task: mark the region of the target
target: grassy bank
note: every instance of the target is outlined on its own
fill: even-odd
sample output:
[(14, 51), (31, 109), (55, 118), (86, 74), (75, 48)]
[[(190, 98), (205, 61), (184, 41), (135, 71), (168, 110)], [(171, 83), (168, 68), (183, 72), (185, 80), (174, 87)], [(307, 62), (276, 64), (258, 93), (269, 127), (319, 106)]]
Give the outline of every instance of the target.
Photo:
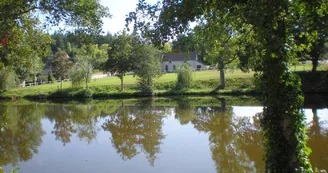
[[(191, 88), (187, 90), (183, 91), (179, 91), (175, 90), (175, 81), (155, 83), (154, 96), (163, 96), (186, 95), (207, 95), (220, 94), (229, 95), (252, 94), (256, 94), (260, 93), (255, 89), (253, 82), (253, 77), (242, 77), (237, 78), (229, 78), (226, 80), (227, 84), (226, 88), (224, 90), (220, 90), (216, 92), (212, 91), (218, 86), (219, 80), (217, 79), (197, 80), (193, 82)], [(83, 88), (68, 88), (61, 90), (57, 90), (45, 94), (41, 94), (25, 95), (24, 97), (32, 99), (53, 99), (72, 98), (70, 99), (79, 98), (122, 98), (141, 97), (148, 96), (148, 95), (139, 91), (136, 84), (125, 85), (125, 91), (120, 91), (118, 86), (93, 86), (89, 88), (89, 91), (87, 91)]]
[[(213, 94), (212, 92), (219, 84), (219, 72), (216, 70), (211, 70), (207, 71), (199, 71), (193, 73), (194, 81), (192, 86), (188, 91), (179, 92), (174, 90), (177, 77), (177, 73), (167, 73), (156, 79), (155, 84), (154, 95), (162, 96), (183, 95), (204, 95)], [(84, 88), (72, 88), (71, 82), (64, 82), (61, 90), (60, 91), (61, 84), (59, 83), (21, 88), (12, 89), (1, 93), (1, 97), (10, 99), (13, 98), (21, 98), (25, 97), (34, 98), (77, 98), (86, 97), (86, 94)], [(108, 98), (115, 97), (125, 98), (130, 97), (137, 97), (146, 96), (142, 93), (140, 93), (137, 87), (137, 78), (132, 75), (128, 75), (124, 77), (124, 87), (125, 89), (122, 93), (119, 89), (120, 85), (120, 79), (116, 77), (110, 77), (92, 80), (89, 85), (93, 98), (104, 97)], [(220, 94), (248, 94), (259, 93), (255, 89), (253, 82), (253, 72), (248, 73), (244, 73), (239, 70), (232, 70), (226, 69), (226, 88), (217, 92)], [(291, 66), (292, 71), (307, 71), (311, 70), (311, 64), (302, 64), (304, 65)], [(324, 68), (321, 65), (320, 68)]]
[[(63, 90), (60, 89), (60, 83), (42, 85), (38, 86), (22, 88), (18, 88), (6, 91), (2, 95), (3, 98), (20, 98), (24, 97), (33, 98), (82, 98), (89, 97), (92, 93), (93, 98), (103, 97), (110, 98), (117, 97), (121, 98), (146, 96), (138, 91), (137, 84), (137, 78), (131, 75), (129, 75), (124, 77), (124, 91), (119, 91), (120, 83), (119, 77), (109, 77), (101, 79), (92, 80), (90, 84), (90, 93), (86, 93), (83, 88), (72, 88), (70, 82), (63, 83)], [(212, 92), (219, 84), (219, 72), (214, 70), (209, 71), (201, 71), (193, 73), (194, 80), (191, 89), (184, 91), (176, 91), (175, 88), (177, 75), (174, 73), (168, 73), (163, 75), (155, 81), (154, 95), (160, 96), (183, 95), (201, 95), (214, 94)], [(254, 92), (255, 87), (253, 83), (253, 73), (244, 73), (239, 70), (226, 70), (226, 88), (217, 92), (223, 94), (236, 94)]]

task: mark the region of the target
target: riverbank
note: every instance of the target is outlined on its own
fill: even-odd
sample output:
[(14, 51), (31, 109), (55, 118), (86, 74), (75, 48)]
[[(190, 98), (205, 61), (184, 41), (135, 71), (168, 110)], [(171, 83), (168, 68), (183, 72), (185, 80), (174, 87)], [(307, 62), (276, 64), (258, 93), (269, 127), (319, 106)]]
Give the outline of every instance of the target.
[[(0, 94), (2, 99), (18, 99), (22, 98), (35, 99), (61, 99), (98, 98), (121, 98), (142, 97), (149, 96), (149, 93), (142, 93), (137, 85), (137, 79), (131, 75), (124, 77), (124, 91), (120, 91), (120, 80), (116, 77), (111, 77), (93, 80), (89, 84), (89, 90), (87, 91), (83, 88), (72, 88), (71, 83), (67, 82), (63, 83), (62, 88), (60, 83), (50, 84), (24, 88), (18, 88), (6, 91)], [(155, 80), (153, 96), (164, 96), (187, 95), (211, 95), (215, 94), (234, 95), (259, 93), (255, 88), (253, 76), (253, 73), (244, 73), (239, 70), (232, 71), (228, 70), (226, 72), (226, 88), (223, 90), (214, 91), (219, 84), (219, 72), (214, 70), (209, 71), (205, 71), (193, 72), (194, 79), (190, 89), (182, 91), (178, 91), (175, 89), (176, 83), (176, 73), (168, 73)]]
[(93, 98), (131, 98), (136, 97), (159, 96), (168, 96), (191, 95), (200, 95), (202, 96), (219, 94), (220, 95), (249, 95), (260, 94), (259, 90), (257, 90), (254, 84), (254, 78), (251, 76), (246, 76), (242, 77), (226, 78), (226, 85), (225, 89), (219, 90), (215, 90), (219, 83), (219, 79), (215, 79), (197, 80), (193, 81), (191, 88), (187, 90), (180, 91), (175, 89), (176, 83), (175, 81), (160, 82), (156, 82), (154, 87), (154, 91), (152, 95), (148, 93), (142, 93), (138, 88), (137, 84), (126, 84), (124, 91), (120, 91), (119, 85), (101, 86), (91, 86), (88, 91), (83, 88), (71, 88), (57, 89), (53, 91), (49, 91), (40, 89), (35, 91), (28, 90), (24, 91), (23, 89), (16, 92), (6, 92), (2, 94), (2, 99), (10, 99), (14, 100), (22, 98), (33, 99), (70, 99)]
[[(72, 88), (71, 83), (67, 82), (63, 83), (62, 88), (60, 83), (51, 84), (22, 88), (17, 88), (0, 93), (0, 99), (4, 99), (15, 100), (23, 98), (32, 99), (70, 99), (93, 98), (104, 98), (108, 99), (115, 98), (130, 98), (137, 97), (160, 96), (171, 96), (192, 95), (196, 96), (217, 95), (257, 95), (261, 94), (260, 90), (256, 87), (253, 75), (255, 73), (244, 73), (239, 70), (232, 71), (228, 70), (226, 72), (226, 86), (224, 89), (216, 90), (219, 84), (218, 71), (201, 71), (193, 73), (194, 77), (191, 87), (187, 90), (176, 90), (176, 73), (168, 73), (155, 80), (154, 89), (152, 94), (140, 92), (140, 88), (137, 85), (137, 79), (131, 75), (126, 76), (124, 79), (124, 91), (120, 91), (120, 80), (116, 77), (111, 77), (93, 80), (89, 84), (89, 89), (87, 92), (83, 87), (77, 88)], [(306, 93), (327, 93), (328, 80), (327, 79), (327, 72), (322, 71), (317, 73), (305, 72), (297, 72), (302, 81), (302, 90)]]

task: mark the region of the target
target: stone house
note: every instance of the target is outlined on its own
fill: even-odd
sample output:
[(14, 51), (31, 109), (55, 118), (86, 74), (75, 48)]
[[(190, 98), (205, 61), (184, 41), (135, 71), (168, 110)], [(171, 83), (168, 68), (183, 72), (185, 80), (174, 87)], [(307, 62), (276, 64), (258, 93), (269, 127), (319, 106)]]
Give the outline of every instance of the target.
[(206, 70), (206, 65), (203, 64), (200, 60), (196, 52), (185, 53), (183, 52), (181, 53), (175, 53), (165, 54), (162, 60), (161, 66), (163, 72), (173, 72), (177, 71), (177, 70), (180, 65), (189, 64), (191, 68), (195, 71), (200, 70)]

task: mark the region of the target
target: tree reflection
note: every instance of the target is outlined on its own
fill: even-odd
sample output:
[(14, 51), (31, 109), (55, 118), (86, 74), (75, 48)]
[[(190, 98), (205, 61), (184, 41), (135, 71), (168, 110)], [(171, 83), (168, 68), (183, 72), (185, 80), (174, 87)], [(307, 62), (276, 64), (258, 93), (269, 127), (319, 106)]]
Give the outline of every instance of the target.
[(115, 113), (109, 115), (108, 119), (102, 126), (105, 131), (111, 131), (111, 140), (113, 145), (116, 149), (118, 153), (120, 153), (122, 158), (126, 160), (132, 158), (141, 152), (145, 153), (148, 160), (152, 166), (157, 157), (156, 155), (160, 152), (160, 148), (161, 140), (165, 139), (162, 130), (163, 120), (162, 122), (163, 114), (163, 108), (158, 108), (151, 106), (151, 100), (141, 100), (138, 105), (138, 107), (130, 106), (125, 106), (123, 101), (122, 104)]
[(220, 107), (206, 107), (208, 106), (195, 107), (189, 106), (177, 107), (176, 112), (176, 118), (179, 119), (181, 124), (185, 124), (187, 122), (191, 122), (198, 131), (209, 133), (210, 148), (212, 153), (212, 158), (214, 161), (216, 166), (217, 172), (264, 172), (263, 152), (262, 135), (260, 129), (259, 115), (253, 116), (253, 122), (249, 119), (251, 118), (235, 116), (232, 112), (232, 107), (226, 107), (226, 100), (222, 98), (218, 98), (221, 104)]
[(42, 116), (44, 111), (44, 107), (33, 104), (35, 105), (12, 106), (0, 106), (0, 114), (8, 116), (8, 121), (6, 127), (0, 133), (0, 165), (5, 165), (22, 161), (26, 161), (32, 158), (33, 154), (38, 152), (38, 148), (42, 142), (42, 137), (45, 133), (42, 128), (41, 121)]
[(61, 141), (65, 145), (71, 142), (71, 138), (73, 134), (76, 134), (80, 140), (84, 140), (89, 143), (96, 138), (98, 129), (97, 128), (97, 116), (99, 112), (95, 110), (98, 107), (89, 105), (78, 104), (76, 105), (49, 105), (46, 114), (50, 121), (54, 123), (54, 129), (51, 134), (55, 134), (57, 140)]
[(312, 111), (313, 115), (313, 119), (311, 125), (308, 130), (308, 135), (309, 139), (308, 142), (308, 146), (312, 149), (312, 153), (308, 156), (312, 164), (315, 168), (328, 170), (328, 129), (323, 128), (323, 125), (328, 124), (327, 122), (320, 122), (320, 120), (317, 113), (317, 109), (313, 108)]

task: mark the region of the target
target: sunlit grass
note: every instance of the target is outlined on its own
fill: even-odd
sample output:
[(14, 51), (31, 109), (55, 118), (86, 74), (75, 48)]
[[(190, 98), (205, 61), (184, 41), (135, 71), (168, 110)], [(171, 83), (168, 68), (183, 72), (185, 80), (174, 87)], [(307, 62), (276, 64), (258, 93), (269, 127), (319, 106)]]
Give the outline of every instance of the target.
[[(4, 95), (14, 95), (21, 96), (39, 94), (46, 94), (61, 88), (61, 83), (55, 83), (53, 84), (48, 84), (36, 86), (21, 88), (16, 88), (5, 92)], [(89, 84), (90, 87), (105, 86), (120, 86), (120, 79), (116, 77), (107, 77), (105, 78), (92, 80)], [(210, 70), (206, 71), (197, 71), (193, 73), (194, 77), (194, 80), (196, 80), (219, 79), (219, 71), (215, 70)], [(227, 69), (225, 74), (226, 78), (234, 78), (249, 77), (253, 76), (254, 72), (245, 73), (238, 69), (233, 70)], [(155, 82), (160, 83), (176, 81), (177, 75), (176, 73), (166, 73), (162, 75), (162, 76), (155, 80)], [(292, 66), (289, 68), (293, 71), (310, 71), (313, 65), (306, 63), (308, 64), (301, 64), (296, 66)], [(132, 85), (137, 83), (137, 78), (132, 75), (128, 75), (124, 77), (124, 85)], [(72, 87), (71, 82), (64, 82), (62, 88), (64, 89)], [(319, 66), (318, 69), (319, 70), (324, 67)]]

